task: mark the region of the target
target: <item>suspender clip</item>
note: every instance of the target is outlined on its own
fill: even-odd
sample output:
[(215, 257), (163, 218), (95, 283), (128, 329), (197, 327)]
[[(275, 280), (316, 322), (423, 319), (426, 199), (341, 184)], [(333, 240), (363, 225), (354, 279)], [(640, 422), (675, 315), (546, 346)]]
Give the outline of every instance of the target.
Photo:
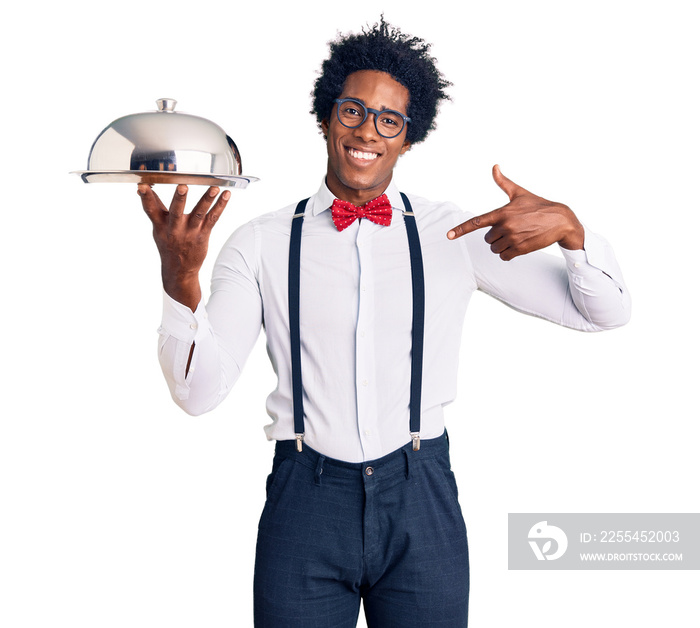
[(419, 451), (420, 449), (420, 436), (419, 432), (412, 432), (411, 435), (412, 440), (413, 444), (413, 451)]
[(295, 434), (297, 450), (299, 452), (303, 451), (302, 450), (302, 444), (304, 437), (304, 433), (298, 433), (296, 434)]

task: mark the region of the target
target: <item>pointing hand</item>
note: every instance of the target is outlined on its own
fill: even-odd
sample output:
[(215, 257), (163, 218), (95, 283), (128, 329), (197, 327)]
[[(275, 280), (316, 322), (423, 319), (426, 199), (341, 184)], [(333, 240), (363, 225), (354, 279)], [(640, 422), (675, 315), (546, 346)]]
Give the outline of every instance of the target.
[(455, 227), (447, 233), (447, 237), (452, 240), (479, 229), (490, 227), (484, 238), (491, 246), (491, 250), (505, 261), (546, 247), (557, 242), (565, 249), (582, 249), (584, 242), (584, 229), (570, 208), (560, 203), (552, 202), (535, 195), (516, 184), (501, 173), (499, 166), (495, 165), (493, 169), (493, 177), (498, 186), (508, 195), (510, 202), (500, 208), (475, 217)]

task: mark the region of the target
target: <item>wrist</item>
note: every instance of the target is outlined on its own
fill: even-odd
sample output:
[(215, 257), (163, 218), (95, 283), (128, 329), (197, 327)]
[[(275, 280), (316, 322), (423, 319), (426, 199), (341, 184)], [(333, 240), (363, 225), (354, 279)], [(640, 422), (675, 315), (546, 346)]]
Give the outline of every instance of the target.
[(201, 300), (201, 289), (197, 272), (175, 275), (171, 273), (162, 272), (162, 277), (163, 287), (165, 291), (171, 298), (188, 307), (194, 312)]
[(584, 248), (585, 238), (585, 230), (583, 226), (570, 209), (569, 208), (570, 218), (569, 227), (565, 236), (557, 242), (561, 247), (570, 250), (581, 250)]
[(574, 231), (571, 235), (564, 238), (558, 242), (561, 247), (570, 250), (584, 250), (585, 234), (582, 226), (581, 228)]

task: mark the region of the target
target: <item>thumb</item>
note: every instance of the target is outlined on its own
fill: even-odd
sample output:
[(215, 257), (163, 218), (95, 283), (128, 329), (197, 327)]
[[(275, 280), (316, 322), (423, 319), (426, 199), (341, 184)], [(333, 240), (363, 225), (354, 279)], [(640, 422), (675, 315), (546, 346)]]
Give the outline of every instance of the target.
[(511, 180), (503, 175), (498, 164), (493, 166), (492, 173), (493, 178), (496, 183), (508, 196), (511, 201), (520, 192), (525, 191), (524, 189), (516, 184)]

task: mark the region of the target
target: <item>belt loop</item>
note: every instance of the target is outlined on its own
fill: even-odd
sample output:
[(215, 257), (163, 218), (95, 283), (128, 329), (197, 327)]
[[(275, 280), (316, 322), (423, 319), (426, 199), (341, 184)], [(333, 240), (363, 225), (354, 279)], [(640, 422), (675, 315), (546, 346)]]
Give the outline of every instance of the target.
[(410, 464), (411, 466), (410, 458), (409, 454), (406, 448), (402, 449), (405, 460), (405, 470), (406, 480), (410, 480)]
[(316, 485), (319, 486), (321, 485), (321, 476), (323, 472), (323, 465), (325, 461), (325, 456), (319, 454), (319, 456), (315, 472), (315, 476), (314, 480)]

